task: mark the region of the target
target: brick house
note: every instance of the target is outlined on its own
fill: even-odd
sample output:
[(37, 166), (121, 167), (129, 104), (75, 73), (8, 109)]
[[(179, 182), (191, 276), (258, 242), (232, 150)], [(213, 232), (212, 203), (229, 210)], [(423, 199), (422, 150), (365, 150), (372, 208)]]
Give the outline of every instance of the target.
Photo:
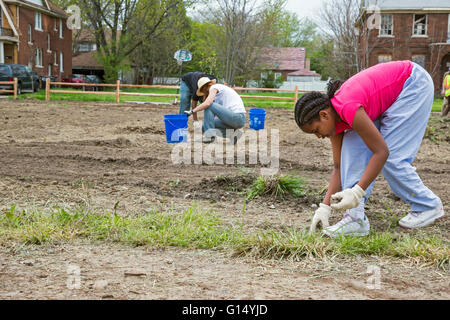
[(281, 75), (284, 81), (314, 81), (320, 80), (321, 75), (315, 72), (310, 70), (310, 60), (306, 58), (306, 52), (305, 48), (285, 47), (266, 47), (261, 49), (258, 61), (261, 70), (266, 71), (271, 71), (276, 75)]
[(428, 0), (424, 1), (414, 0), (384, 0), (380, 1), (370, 0), (362, 0), (363, 9), (356, 25), (359, 31), (359, 56), (362, 68), (366, 68), (381, 62), (396, 60), (411, 60), (423, 66), (431, 75), (435, 84), (436, 93), (441, 89), (443, 74), (450, 68), (450, 0)]
[(68, 15), (61, 9), (48, 0), (30, 0), (26, 1), (10, 0), (0, 0), (0, 63), (13, 63), (27, 65), (40, 76), (51, 75), (55, 76), (60, 79), (72, 73), (72, 31), (67, 28), (67, 21)]
[[(97, 58), (97, 46), (95, 36), (93, 31), (88, 29), (80, 29), (72, 34), (73, 39), (72, 46), (72, 70), (74, 74), (96, 75), (103, 79), (104, 73), (104, 68)], [(111, 34), (107, 31), (106, 35), (108, 38)]]

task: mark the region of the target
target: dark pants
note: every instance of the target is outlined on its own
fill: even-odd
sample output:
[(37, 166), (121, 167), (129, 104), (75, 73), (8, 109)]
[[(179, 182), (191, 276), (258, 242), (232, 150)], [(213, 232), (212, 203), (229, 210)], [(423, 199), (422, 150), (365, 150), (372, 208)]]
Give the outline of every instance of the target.
[(446, 116), (449, 112), (450, 106), (450, 96), (448, 96), (443, 98), (443, 102), (441, 114), (442, 116)]

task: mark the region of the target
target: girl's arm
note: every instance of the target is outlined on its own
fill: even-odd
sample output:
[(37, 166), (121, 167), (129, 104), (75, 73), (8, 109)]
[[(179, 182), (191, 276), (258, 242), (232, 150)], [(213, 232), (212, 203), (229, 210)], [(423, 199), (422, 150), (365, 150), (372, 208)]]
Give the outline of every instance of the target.
[(208, 108), (213, 102), (216, 95), (218, 91), (217, 89), (211, 88), (208, 96), (207, 99), (198, 106), (195, 108), (193, 110), (194, 113), (201, 111)]
[(330, 137), (331, 145), (332, 146), (333, 162), (334, 165), (333, 170), (329, 184), (328, 190), (324, 198), (323, 203), (329, 206), (330, 202), (331, 195), (332, 195), (341, 190), (340, 166), (341, 152), (342, 142), (344, 133), (340, 133), (340, 134)]
[(381, 134), (367, 114), (361, 106), (356, 112), (353, 122), (353, 128), (359, 135), (367, 146), (373, 153), (371, 158), (358, 184), (365, 191), (368, 187), (381, 171), (389, 155), (389, 150), (386, 143)]

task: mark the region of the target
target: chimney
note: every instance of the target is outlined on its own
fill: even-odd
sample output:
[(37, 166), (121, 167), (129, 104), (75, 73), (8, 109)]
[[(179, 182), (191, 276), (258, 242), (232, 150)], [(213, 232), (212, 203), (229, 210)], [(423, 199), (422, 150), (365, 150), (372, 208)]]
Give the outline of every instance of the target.
[(310, 70), (310, 59), (308, 58), (306, 59), (305, 60), (305, 68), (306, 70)]

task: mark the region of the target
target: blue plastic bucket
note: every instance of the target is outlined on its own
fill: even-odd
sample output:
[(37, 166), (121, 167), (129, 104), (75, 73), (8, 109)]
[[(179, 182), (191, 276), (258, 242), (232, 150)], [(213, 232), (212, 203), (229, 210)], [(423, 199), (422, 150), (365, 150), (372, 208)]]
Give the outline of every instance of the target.
[(254, 108), (249, 110), (249, 125), (250, 129), (256, 130), (260, 130), (264, 129), (265, 119), (266, 113), (265, 109)]
[(188, 119), (187, 115), (183, 114), (179, 114), (175, 115), (164, 115), (165, 128), (166, 138), (167, 143), (174, 143), (185, 142), (187, 141), (188, 125)]

